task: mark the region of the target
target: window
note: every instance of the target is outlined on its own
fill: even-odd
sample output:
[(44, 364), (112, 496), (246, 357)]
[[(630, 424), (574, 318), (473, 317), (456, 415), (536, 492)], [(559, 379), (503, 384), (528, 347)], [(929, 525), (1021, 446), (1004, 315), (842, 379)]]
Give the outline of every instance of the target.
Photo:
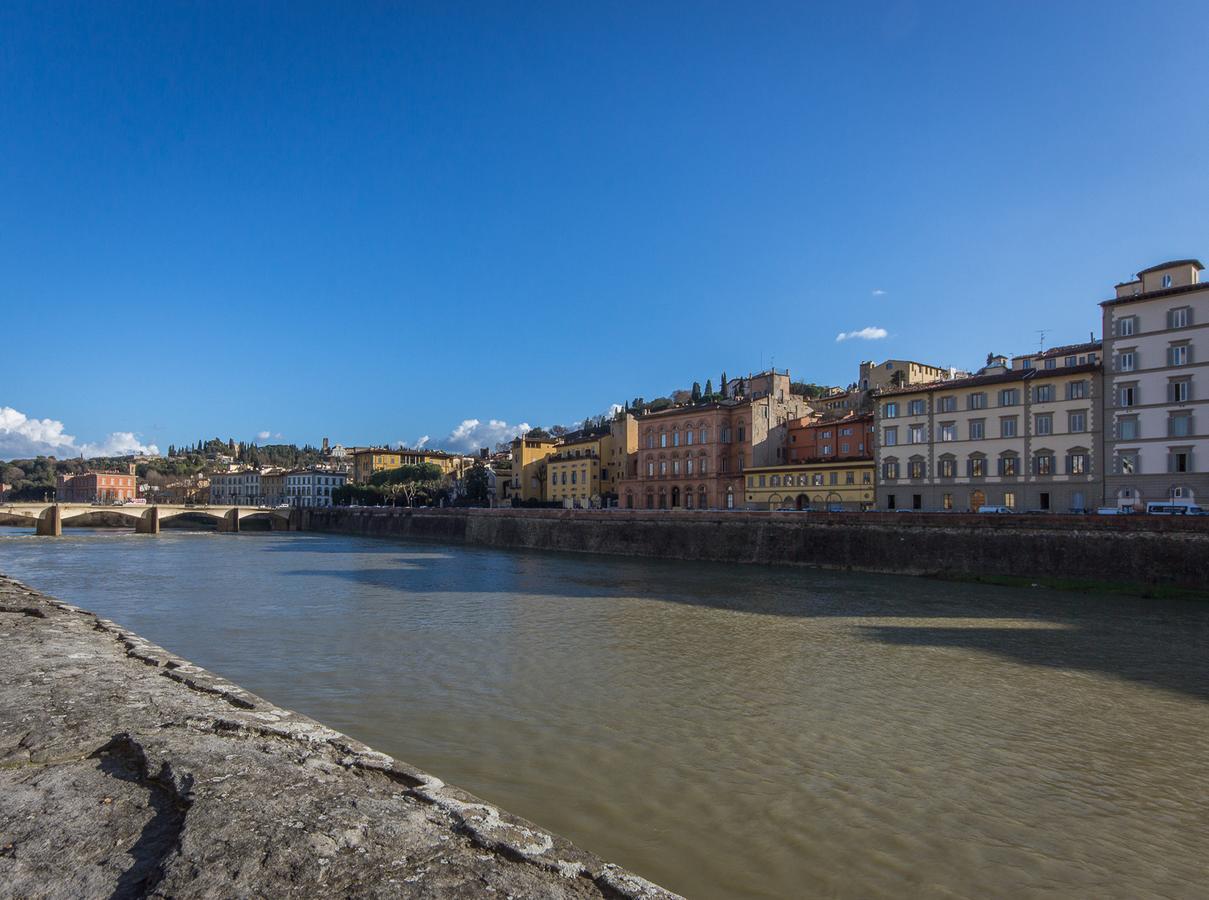
[(1003, 438), (1017, 437), (1017, 417), (1013, 416), (1011, 417), (1001, 417), (1000, 422), (1000, 436)]
[(938, 462), (938, 473), (940, 478), (952, 478), (956, 476), (956, 460), (951, 457), (942, 457)]
[(653, 461), (648, 461), (647, 465), (647, 469), (648, 477), (654, 477), (654, 465)]
[(700, 474), (703, 475), (707, 474), (707, 462), (706, 458), (701, 458), (700, 463)]
[(1187, 365), (1190, 360), (1190, 349), (1189, 345), (1185, 343), (1175, 344), (1168, 347), (1167, 356), (1167, 364), (1170, 366), (1182, 366)]
[(1053, 413), (1035, 414), (1035, 426), (1034, 433), (1037, 435), (1049, 435), (1053, 433)]
[(986, 473), (986, 460), (982, 457), (970, 457), (968, 460), (968, 475), (971, 477), (984, 477)]
[(817, 473), (812, 476), (812, 484), (815, 486), (822, 486), (824, 482), (823, 476), (821, 473)]
[(1191, 311), (1189, 307), (1180, 307), (1169, 311), (1167, 315), (1167, 327), (1171, 329), (1188, 327), (1191, 323)]
[(1038, 385), (1035, 389), (1035, 402), (1041, 403), (1052, 402), (1054, 398), (1053, 384), (1046, 384), (1044, 385)]
[(884, 407), (884, 418), (896, 418), (898, 415), (898, 404), (895, 402), (887, 402)]
[(950, 511), (953, 509), (953, 495), (950, 493), (944, 493), (942, 496), (942, 509)]
[[(889, 481), (898, 479), (899, 470), (899, 466), (897, 461), (888, 461), (883, 464), (883, 479)], [(821, 485), (821, 475), (818, 476)]]
[(834, 472), (829, 473), (829, 483), (832, 485), (838, 485), (838, 473), (833, 471)]
[(845, 474), (845, 485), (855, 485), (855, 473), (851, 471), (847, 471)]
[(1032, 360), (1028, 358), (1024, 358), (1021, 363), (1021, 368), (1026, 370), (1033, 368), (1033, 364)]
[(1135, 334), (1136, 330), (1136, 317), (1132, 316), (1123, 317), (1117, 321), (1117, 332), (1118, 336), (1131, 336)]
[(1034, 474), (1044, 476), (1052, 475), (1054, 467), (1054, 457), (1047, 451), (1038, 452), (1034, 457)]
[(740, 443), (745, 440), (745, 430), (744, 425), (740, 424), (737, 430), (737, 438)]
[(831, 455), (832, 449), (831, 445), (823, 445), (822, 451), (822, 455), (826, 456)]
[(886, 427), (884, 431), (883, 446), (897, 446), (897, 427)]
[(925, 477), (925, 464), (923, 460), (910, 460), (908, 466), (909, 479), (921, 479)]
[(680, 475), (680, 460), (676, 459), (672, 461), (672, 475)]
[(940, 424), (940, 440), (943, 442), (951, 442), (957, 440), (957, 432), (955, 423), (950, 422)]
[(871, 473), (867, 471), (862, 473), (862, 484), (871, 484)]
[(1011, 406), (1018, 405), (1019, 401), (1019, 389), (1004, 389), (999, 392), (999, 406)]
[(986, 394), (979, 392), (969, 395), (967, 408), (973, 410), (986, 408)]
[(1056, 369), (1056, 362), (1057, 362), (1055, 357), (1050, 357), (1045, 360), (1044, 369)]
[(1168, 471), (1171, 473), (1185, 473), (1191, 470), (1191, 448), (1171, 448), (1168, 457)]
[(1073, 451), (1067, 454), (1066, 461), (1066, 473), (1070, 475), (1084, 475), (1087, 471), (1088, 456), (1085, 452), (1077, 451)]
[(979, 419), (969, 420), (969, 440), (982, 440), (985, 436), (985, 420)]
[(1064, 360), (1064, 365), (1067, 367), (1072, 367), (1076, 365), (1078, 361), (1076, 356), (1067, 356)]
[(1118, 420), (1118, 437), (1123, 440), (1136, 440), (1139, 436), (1139, 424), (1136, 416), (1124, 417)]
[(664, 459), (659, 462), (659, 474), (662, 476), (666, 476), (667, 472), (667, 463)]
[(887, 496), (887, 509), (892, 510), (896, 509), (896, 497), (893, 493)]
[(955, 412), (957, 407), (956, 398), (957, 397), (951, 396), (939, 398), (939, 410), (942, 412)]
[(1184, 403), (1189, 402), (1191, 382), (1185, 378), (1181, 380), (1174, 380), (1168, 383), (1168, 403)]
[(1086, 431), (1086, 411), (1072, 411), (1068, 413), (1068, 431), (1071, 433), (1081, 433)]
[(915, 399), (908, 402), (908, 415), (914, 416), (923, 415), (925, 414), (925, 401), (922, 399)]
[(1011, 491), (1006, 491), (1004, 494), (1004, 506), (1010, 509), (1014, 509), (1016, 506), (1016, 500), (1015, 493)]
[(707, 443), (707, 436), (708, 430), (703, 426), (700, 430), (700, 443)]
[(680, 447), (680, 434), (678, 430), (674, 430), (672, 434), (672, 443), (673, 447)]
[(1172, 276), (1169, 274), (1164, 274), (1161, 279), (1161, 288), (1170, 288), (1172, 285)]
[(694, 442), (694, 432), (691, 428), (685, 431), (685, 441), (686, 445), (692, 445)]
[(1001, 476), (1015, 476), (1019, 474), (1018, 463), (1018, 458), (1014, 456), (1001, 456), (998, 461), (998, 474)]
[[(766, 478), (764, 475), (760, 475), (758, 478), (759, 487), (766, 487)], [(774, 485), (779, 487), (779, 477), (774, 476)]]
[(1132, 475), (1139, 472), (1139, 455), (1137, 450), (1121, 450), (1117, 456), (1117, 463), (1119, 474), (1126, 475)]
[(1117, 367), (1118, 371), (1128, 372), (1135, 371), (1137, 367), (1136, 349), (1130, 348), (1119, 351), (1117, 358)]
[(1193, 425), (1192, 414), (1185, 412), (1171, 414), (1168, 420), (1168, 435), (1172, 437), (1190, 437), (1193, 433)]
[(690, 458), (685, 461), (686, 474), (690, 475), (694, 474), (694, 460)]
[(1127, 408), (1135, 406), (1137, 402), (1137, 389), (1136, 385), (1128, 385), (1119, 387), (1118, 398), (1118, 406)]
[(909, 429), (909, 443), (916, 444), (926, 443), (926, 427), (922, 425), (912, 425)]

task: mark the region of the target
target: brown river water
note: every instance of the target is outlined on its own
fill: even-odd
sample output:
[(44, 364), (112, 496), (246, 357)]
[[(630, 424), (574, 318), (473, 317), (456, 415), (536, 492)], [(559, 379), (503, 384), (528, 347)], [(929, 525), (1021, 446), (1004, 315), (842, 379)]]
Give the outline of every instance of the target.
[(944, 583), (913, 578), (542, 553), (285, 533), (137, 535), (84, 529), (54, 539), (0, 531), (0, 571), (97, 612), (285, 707), (296, 709), (568, 837), (582, 846), (690, 897), (1122, 897), (1209, 897), (1209, 602), (1152, 600)]

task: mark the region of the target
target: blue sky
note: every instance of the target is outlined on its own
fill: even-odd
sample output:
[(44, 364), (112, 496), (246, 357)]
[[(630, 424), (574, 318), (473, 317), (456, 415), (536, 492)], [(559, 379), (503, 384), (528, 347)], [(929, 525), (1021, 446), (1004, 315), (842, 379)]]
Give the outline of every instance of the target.
[[(1139, 268), (1168, 258), (1209, 255), (1209, 36), (1202, 3), (521, 4), (8, 4), (0, 5), (0, 298), (9, 363), (0, 382), (0, 454), (59, 431), (61, 447), (105, 446), (112, 431), (164, 447), (211, 435), (308, 441), (444, 443), (465, 419), (479, 419), (466, 443), (495, 434), (485, 423), (567, 424), (621, 401), (775, 364), (808, 381), (850, 383), (862, 358), (906, 357), (959, 367), (1037, 346), (1039, 328), (1053, 344), (1099, 334), (1098, 301)], [(836, 341), (837, 333), (882, 328), (885, 338)]]

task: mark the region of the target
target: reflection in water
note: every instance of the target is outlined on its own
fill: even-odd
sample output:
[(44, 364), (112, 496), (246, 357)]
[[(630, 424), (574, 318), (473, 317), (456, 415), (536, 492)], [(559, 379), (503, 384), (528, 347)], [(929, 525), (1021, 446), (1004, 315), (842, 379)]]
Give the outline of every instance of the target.
[(558, 831), (594, 851), (692, 897), (1195, 896), (1204, 890), (1209, 784), (1209, 606), (946, 584), (914, 579), (492, 550), (284, 533), (232, 535), (71, 532), (55, 541), (10, 533), (0, 539), (0, 570), (109, 617), (283, 705), (295, 708)]

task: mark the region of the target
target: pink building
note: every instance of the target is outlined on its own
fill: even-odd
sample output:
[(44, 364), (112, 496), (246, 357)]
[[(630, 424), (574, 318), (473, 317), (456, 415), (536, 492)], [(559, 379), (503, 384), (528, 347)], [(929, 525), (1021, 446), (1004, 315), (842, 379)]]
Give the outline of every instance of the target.
[(638, 451), (630, 456), (629, 469), (618, 485), (619, 505), (628, 509), (689, 509), (734, 508), (743, 504), (743, 472), (747, 467), (775, 465), (785, 462), (786, 424), (811, 412), (804, 398), (790, 393), (790, 374), (770, 371), (742, 379), (742, 395), (715, 402), (683, 405), (637, 417)]

